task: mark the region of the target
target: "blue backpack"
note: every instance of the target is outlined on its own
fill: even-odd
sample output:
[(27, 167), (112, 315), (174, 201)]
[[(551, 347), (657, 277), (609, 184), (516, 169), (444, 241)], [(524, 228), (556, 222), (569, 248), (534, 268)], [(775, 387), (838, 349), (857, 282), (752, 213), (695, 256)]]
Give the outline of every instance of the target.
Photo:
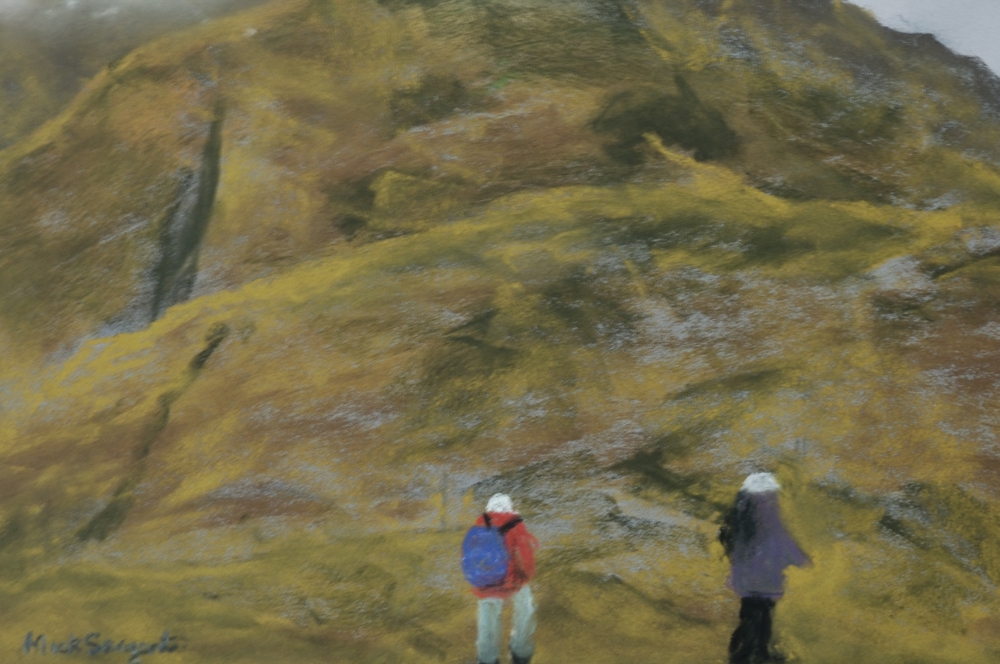
[(510, 560), (510, 556), (505, 543), (505, 534), (523, 520), (519, 516), (499, 528), (494, 527), (488, 514), (483, 514), (485, 525), (475, 525), (470, 528), (464, 539), (462, 547), (462, 571), (469, 583), (478, 588), (483, 588), (500, 584), (505, 580)]

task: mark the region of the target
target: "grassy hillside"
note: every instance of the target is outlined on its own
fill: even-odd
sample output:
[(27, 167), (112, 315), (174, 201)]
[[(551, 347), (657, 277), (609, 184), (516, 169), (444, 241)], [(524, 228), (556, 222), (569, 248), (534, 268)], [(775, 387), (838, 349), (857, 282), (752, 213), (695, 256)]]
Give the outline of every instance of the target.
[[(357, 243), (419, 230), (469, 211), (507, 192), (543, 187), (665, 181), (673, 177), (641, 138), (648, 132), (696, 156), (747, 174), (748, 182), (783, 198), (851, 200), (933, 209), (957, 204), (996, 205), (996, 118), (1000, 104), (983, 72), (954, 56), (934, 57), (923, 44), (909, 45), (849, 6), (820, 11), (818, 2), (768, 12), (766, 3), (732, 3), (710, 11), (679, 3), (617, 5), (608, 1), (482, 5), (456, 0), (433, 4), (285, 2), (210, 24), (140, 49), (98, 76), (66, 112), (29, 139), (0, 153), (4, 203), (0, 233), (7, 248), (2, 270), (3, 325), (47, 353), (97, 330), (137, 329), (159, 314), (155, 302), (167, 279), (186, 282), (185, 293), (210, 293), (274, 273), (348, 238)], [(198, 190), (208, 179), (216, 183), (197, 206)], [(162, 276), (172, 254), (183, 265)], [(214, 152), (205, 148), (214, 126), (218, 142)], [(798, 41), (801, 49), (777, 48)]]
[(148, 658), (176, 662), (471, 662), (475, 604), (457, 568), (462, 532), (494, 491), (508, 491), (540, 538), (538, 662), (722, 662), (738, 609), (715, 532), (745, 474), (767, 468), (780, 477), (786, 521), (815, 564), (791, 572), (775, 625), (780, 649), (797, 662), (991, 662), (999, 653), (1000, 542), (994, 397), (1000, 370), (995, 80), (966, 60), (885, 31), (849, 4), (812, 2), (340, 2), (277, 2), (141, 48), (98, 76), (61, 116), (0, 155), (0, 326), (3, 336), (0, 427), (0, 649), (18, 661), (26, 632), (154, 642), (165, 629), (179, 637), (180, 650)]

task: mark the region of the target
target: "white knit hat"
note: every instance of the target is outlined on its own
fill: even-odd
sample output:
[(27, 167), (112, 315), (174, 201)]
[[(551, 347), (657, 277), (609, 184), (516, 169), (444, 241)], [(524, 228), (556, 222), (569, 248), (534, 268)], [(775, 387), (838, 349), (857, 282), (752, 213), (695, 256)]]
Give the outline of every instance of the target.
[(516, 513), (513, 507), (512, 501), (508, 495), (500, 493), (496, 493), (489, 500), (486, 507), (486, 512), (503, 513)]
[(780, 487), (773, 474), (765, 472), (751, 474), (748, 476), (741, 487), (741, 491), (745, 491), (749, 493), (765, 493), (778, 491)]

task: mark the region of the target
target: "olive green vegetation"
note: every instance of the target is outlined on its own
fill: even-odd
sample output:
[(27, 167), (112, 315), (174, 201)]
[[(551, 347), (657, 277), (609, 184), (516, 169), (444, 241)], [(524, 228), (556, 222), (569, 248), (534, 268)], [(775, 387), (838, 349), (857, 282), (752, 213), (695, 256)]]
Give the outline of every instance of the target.
[(790, 570), (775, 629), (790, 662), (991, 662), (1000, 654), (1000, 502), (993, 402), (1000, 373), (1000, 223), (995, 78), (932, 43), (884, 31), (860, 10), (835, 2), (515, 2), (325, 0), (275, 3), (202, 25), (143, 47), (105, 69), (54, 120), (0, 153), (0, 391), (0, 648), (14, 662), (27, 632), (153, 641), (166, 629), (181, 637), (181, 651), (151, 656), (177, 662), (462, 662), (473, 660), (475, 602), (457, 568), (462, 532), (495, 490), (510, 493), (540, 541), (538, 662), (722, 662), (738, 609), (715, 532), (745, 473), (768, 468), (780, 477), (787, 523), (814, 561), (810, 569)]

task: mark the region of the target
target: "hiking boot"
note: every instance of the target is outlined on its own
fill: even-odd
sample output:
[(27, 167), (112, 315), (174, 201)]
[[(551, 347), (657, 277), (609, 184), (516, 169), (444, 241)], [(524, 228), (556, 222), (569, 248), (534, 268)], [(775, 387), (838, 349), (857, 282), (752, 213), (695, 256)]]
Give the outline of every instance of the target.
[(530, 664), (531, 656), (525, 658), (517, 655), (511, 651), (511, 655), (513, 664)]

